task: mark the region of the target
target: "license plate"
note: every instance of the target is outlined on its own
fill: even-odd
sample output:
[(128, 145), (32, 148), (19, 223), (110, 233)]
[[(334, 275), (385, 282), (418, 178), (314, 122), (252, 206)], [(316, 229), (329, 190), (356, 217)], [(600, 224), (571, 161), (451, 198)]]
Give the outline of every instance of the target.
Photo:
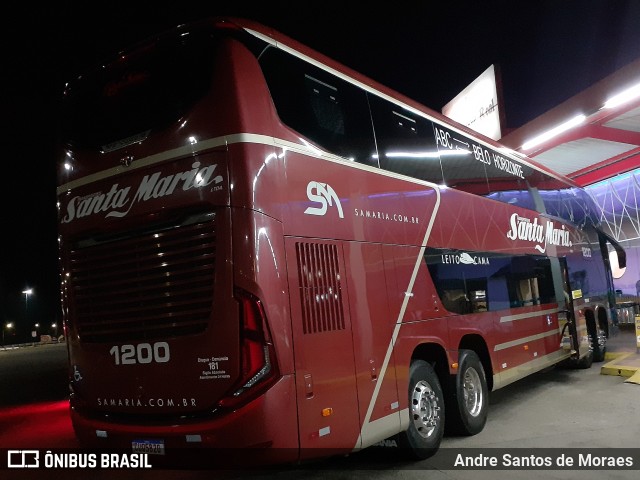
[(164, 440), (133, 440), (132, 443), (132, 451), (135, 453), (142, 453), (154, 455), (164, 455), (165, 451)]

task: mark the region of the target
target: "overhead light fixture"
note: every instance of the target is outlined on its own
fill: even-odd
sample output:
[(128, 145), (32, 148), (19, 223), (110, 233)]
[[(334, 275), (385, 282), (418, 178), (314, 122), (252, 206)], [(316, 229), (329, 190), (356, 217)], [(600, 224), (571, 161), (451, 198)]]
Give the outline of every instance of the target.
[(603, 108), (613, 108), (618, 106), (624, 103), (640, 97), (640, 83), (627, 89), (620, 93), (612, 97), (605, 102)]
[(564, 132), (584, 122), (586, 118), (585, 114), (580, 114), (565, 122), (549, 130), (526, 142), (522, 145), (522, 149), (527, 150), (532, 148)]

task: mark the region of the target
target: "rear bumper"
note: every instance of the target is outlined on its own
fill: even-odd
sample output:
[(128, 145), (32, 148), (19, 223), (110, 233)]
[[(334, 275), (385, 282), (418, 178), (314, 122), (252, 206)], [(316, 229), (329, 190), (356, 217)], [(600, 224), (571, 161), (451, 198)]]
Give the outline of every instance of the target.
[(168, 461), (180, 464), (187, 462), (190, 469), (195, 466), (208, 467), (232, 464), (241, 466), (296, 462), (299, 455), (297, 415), (294, 375), (285, 375), (262, 395), (238, 409), (195, 421), (190, 419), (187, 423), (145, 424), (143, 416), (135, 423), (120, 423), (87, 417), (72, 408), (71, 417), (76, 435), (83, 446), (100, 451), (132, 452), (133, 441), (162, 442), (165, 455), (149, 455), (152, 465), (156, 459), (160, 464)]

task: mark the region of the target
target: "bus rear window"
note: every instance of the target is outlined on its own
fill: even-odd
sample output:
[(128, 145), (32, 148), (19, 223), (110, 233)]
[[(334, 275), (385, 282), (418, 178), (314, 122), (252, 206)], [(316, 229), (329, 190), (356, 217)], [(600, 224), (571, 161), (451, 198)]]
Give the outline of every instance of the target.
[(121, 144), (123, 139), (138, 136), (147, 131), (164, 127), (176, 121), (200, 98), (206, 93), (210, 85), (216, 40), (211, 32), (205, 30), (174, 35), (155, 40), (118, 57), (118, 59), (70, 83), (64, 94), (62, 110), (62, 133), (64, 141), (72, 145), (106, 150), (113, 149), (110, 145)]

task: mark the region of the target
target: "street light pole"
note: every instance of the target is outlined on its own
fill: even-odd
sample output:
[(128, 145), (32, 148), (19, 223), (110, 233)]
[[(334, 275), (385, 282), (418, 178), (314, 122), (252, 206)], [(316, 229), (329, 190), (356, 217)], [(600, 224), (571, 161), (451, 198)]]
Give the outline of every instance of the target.
[(21, 293), (25, 295), (25, 311), (27, 315), (28, 313), (28, 297), (33, 294), (33, 290), (32, 288), (28, 288), (22, 291), (23, 292)]
[(33, 294), (33, 289), (31, 288), (27, 288), (21, 292), (25, 295), (25, 325), (29, 325), (28, 308), (28, 297)]
[(32, 336), (34, 347), (36, 342), (39, 342), (38, 335), (38, 330), (40, 326), (40, 324), (39, 323), (35, 323), (32, 332)]

